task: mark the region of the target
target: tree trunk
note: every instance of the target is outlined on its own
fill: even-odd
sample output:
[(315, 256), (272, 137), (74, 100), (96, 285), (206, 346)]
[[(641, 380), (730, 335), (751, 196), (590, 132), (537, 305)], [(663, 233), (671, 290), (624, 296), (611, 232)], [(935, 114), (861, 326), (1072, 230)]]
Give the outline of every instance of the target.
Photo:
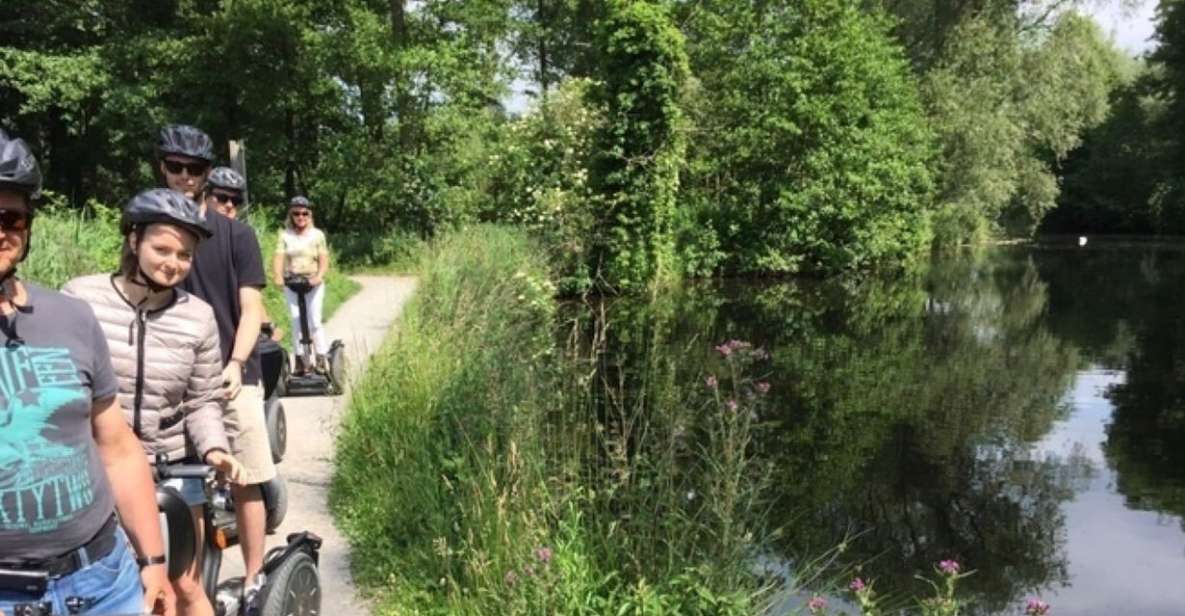
[(405, 0), (390, 0), (391, 25), (392, 35), (395, 42), (396, 52), (399, 59), (394, 77), (394, 84), (396, 111), (398, 121), (400, 150), (405, 154), (410, 153), (412, 146), (412, 125), (413, 105), (410, 92), (410, 79), (402, 64), (405, 58), (405, 51), (410, 47)]
[(539, 34), (537, 38), (537, 50), (538, 70), (537, 77), (540, 87), (540, 96), (542, 100), (546, 101), (549, 88), (549, 74), (548, 38), (551, 34), (552, 25), (548, 21), (546, 10), (546, 0), (537, 0), (536, 19), (539, 26)]

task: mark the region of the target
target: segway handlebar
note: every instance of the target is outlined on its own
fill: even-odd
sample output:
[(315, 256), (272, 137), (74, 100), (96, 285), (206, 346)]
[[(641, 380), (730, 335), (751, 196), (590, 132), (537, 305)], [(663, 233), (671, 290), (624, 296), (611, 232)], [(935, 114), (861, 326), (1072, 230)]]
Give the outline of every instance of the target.
[(163, 465), (157, 468), (157, 473), (160, 479), (206, 479), (212, 477), (215, 471), (212, 466), (201, 464), (179, 464), (175, 465)]

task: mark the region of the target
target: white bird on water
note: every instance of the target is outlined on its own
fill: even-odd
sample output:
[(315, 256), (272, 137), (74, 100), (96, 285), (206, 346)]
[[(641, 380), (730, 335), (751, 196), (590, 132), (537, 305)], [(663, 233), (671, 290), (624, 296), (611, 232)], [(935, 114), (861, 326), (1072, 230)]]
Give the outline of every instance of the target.
[(1079, 236), (1078, 239), (1078, 245), (1081, 247), (1086, 245), (1087, 243), (1087, 237), (1085, 236)]

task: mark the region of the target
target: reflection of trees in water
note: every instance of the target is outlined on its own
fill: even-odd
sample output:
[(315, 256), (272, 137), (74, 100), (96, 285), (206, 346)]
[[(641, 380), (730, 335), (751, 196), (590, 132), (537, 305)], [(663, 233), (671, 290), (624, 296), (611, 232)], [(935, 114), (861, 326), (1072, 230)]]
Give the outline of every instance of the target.
[[(756, 455), (774, 465), (770, 519), (748, 522), (753, 529), (771, 524), (783, 528), (774, 548), (791, 558), (816, 556), (835, 547), (852, 533), (863, 533), (849, 544), (848, 561), (861, 564), (882, 591), (925, 592), (913, 575), (930, 572), (935, 561), (953, 556), (978, 572), (964, 583), (965, 592), (988, 610), (1012, 604), (1033, 589), (1068, 581), (1061, 507), (1091, 471), (1083, 456), (1034, 459), (1033, 446), (1067, 410), (1061, 403), (1079, 357), (1048, 329), (1048, 316), (1055, 292), (1043, 279), (1041, 255), (999, 251), (947, 260), (919, 279), (816, 282), (754, 286), (694, 287), (647, 305), (617, 303), (601, 313), (608, 333), (587, 324), (584, 336), (600, 337), (593, 373), (611, 385), (593, 405), (606, 425), (625, 425), (643, 411), (652, 429), (696, 437), (696, 409), (653, 403), (664, 395), (676, 395), (685, 401), (712, 365), (711, 345), (730, 338), (750, 340), (773, 350), (771, 403), (762, 411), (766, 427), (753, 443)], [(686, 503), (667, 502), (657, 491), (638, 490), (639, 504), (653, 511), (689, 510)], [(702, 470), (689, 464), (677, 481), (690, 487)], [(707, 536), (684, 538), (695, 550), (711, 551)], [(632, 478), (645, 477), (644, 469), (632, 468)], [(695, 449), (690, 439), (682, 451)], [(620, 523), (637, 524), (637, 516)]]
[(1067, 411), (1059, 402), (1070, 381), (1078, 358), (1041, 324), (1048, 293), (1032, 261), (996, 256), (957, 259), (933, 269), (921, 294), (917, 285), (870, 284), (845, 291), (844, 302), (801, 311), (778, 300), (797, 295), (780, 290), (758, 292), (748, 326), (756, 333), (786, 331), (778, 325), (799, 315), (793, 336), (775, 342), (781, 429), (767, 436), (764, 453), (777, 459), (781, 477), (775, 511), (787, 528), (781, 548), (792, 555), (816, 554), (839, 543), (848, 532), (865, 533), (850, 544), (852, 561), (866, 561), (865, 572), (897, 591), (918, 590), (913, 574), (928, 571), (938, 559), (956, 557), (979, 571), (964, 584), (983, 606), (996, 609), (1016, 600), (1033, 587), (1067, 581), (1060, 508), (1087, 467), (1081, 460), (1030, 460), (1029, 449)]
[[(1150, 285), (1148, 301), (1138, 307), (1140, 317), (1135, 323), (1135, 346), (1127, 355), (1128, 368), (1125, 382), (1112, 387), (1108, 393), (1114, 408), (1104, 448), (1108, 464), (1116, 471), (1118, 492), (1124, 495), (1128, 507), (1185, 517), (1185, 308), (1181, 296), (1182, 267), (1179, 260), (1163, 260), (1155, 275), (1145, 273), (1143, 277)], [(1153, 267), (1146, 256), (1140, 265), (1145, 272)]]
[(1185, 253), (1177, 246), (1126, 245), (1118, 249), (1087, 251), (1046, 250), (1035, 253), (1036, 262), (1050, 289), (1049, 328), (1078, 346), (1089, 361), (1105, 366), (1125, 368), (1124, 383), (1113, 386), (1107, 394), (1114, 407), (1103, 450), (1109, 466), (1117, 472), (1116, 487), (1130, 507), (1185, 517), (1185, 307), (1182, 300), (1182, 282), (1185, 277)]

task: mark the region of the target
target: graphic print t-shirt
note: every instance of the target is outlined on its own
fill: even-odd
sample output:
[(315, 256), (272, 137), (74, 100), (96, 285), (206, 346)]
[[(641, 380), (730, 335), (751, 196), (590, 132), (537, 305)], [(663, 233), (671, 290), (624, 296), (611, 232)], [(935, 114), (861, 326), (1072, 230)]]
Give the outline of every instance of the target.
[(113, 397), (117, 389), (106, 341), (90, 307), (79, 300), (26, 283), (29, 310), (7, 318), (0, 340), (0, 559), (45, 559), (82, 546), (98, 532), (114, 510), (113, 496), (92, 433), (92, 402)]

